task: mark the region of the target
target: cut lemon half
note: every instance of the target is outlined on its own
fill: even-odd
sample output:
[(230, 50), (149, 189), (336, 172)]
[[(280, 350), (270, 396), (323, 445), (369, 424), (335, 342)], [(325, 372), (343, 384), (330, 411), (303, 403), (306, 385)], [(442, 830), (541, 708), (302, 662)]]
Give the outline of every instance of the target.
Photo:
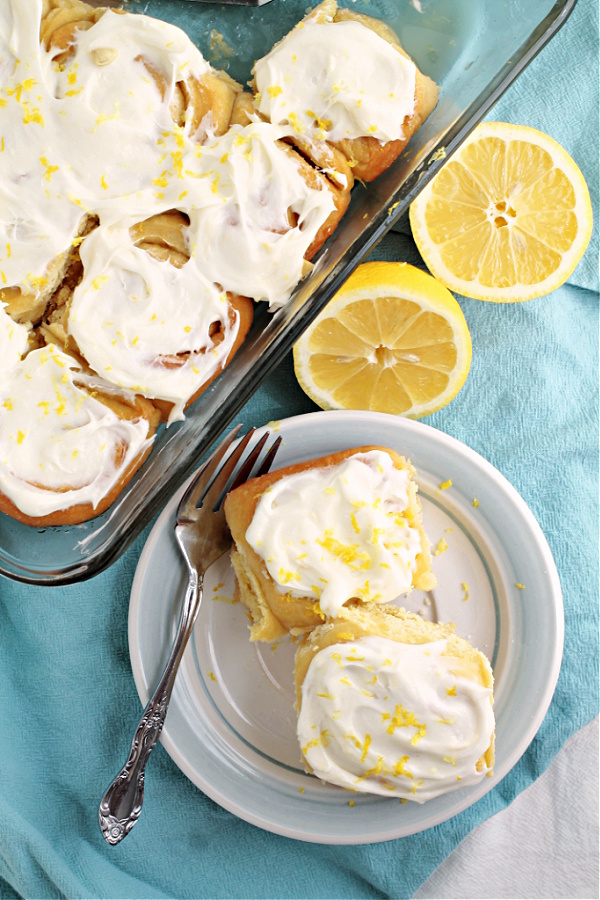
[(360, 265), (293, 347), (295, 374), (302, 388), (317, 405), (324, 409), (365, 409), (416, 418), (428, 415), (449, 403), (463, 386), (470, 368), (472, 347), (469, 330), (460, 306), (450, 292), (430, 275), (406, 263), (394, 262), (373, 262)]
[(589, 242), (592, 228), (592, 210), (588, 188), (576, 163), (556, 141), (533, 128), (505, 123), (485, 122), (479, 126), (412, 203), (410, 210), (410, 221), (414, 239), (430, 272), (451, 290), (471, 298), (500, 302), (524, 301), (547, 294), (565, 282), (581, 258)]

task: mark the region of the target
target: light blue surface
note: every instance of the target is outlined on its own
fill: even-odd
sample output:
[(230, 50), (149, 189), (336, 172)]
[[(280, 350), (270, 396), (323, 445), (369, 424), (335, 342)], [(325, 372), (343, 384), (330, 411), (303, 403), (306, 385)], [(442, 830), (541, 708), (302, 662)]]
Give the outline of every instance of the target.
[[(449, 407), (424, 421), (462, 440), (495, 465), (514, 485), (532, 509), (552, 549), (563, 587), (566, 624), (564, 661), (553, 702), (539, 733), (517, 766), (475, 806), (425, 833), (379, 844), (348, 847), (305, 844), (271, 834), (239, 820), (193, 787), (159, 746), (152, 758), (143, 815), (131, 836), (115, 849), (105, 846), (96, 821), (99, 797), (120, 765), (140, 709), (130, 667), (127, 646), (127, 616), (130, 586), (143, 538), (108, 571), (80, 586), (38, 589), (0, 580), (0, 896), (8, 898), (329, 897), (408, 897), (476, 824), (505, 806), (545, 770), (566, 738), (596, 715), (598, 707), (597, 499), (598, 427), (598, 228), (589, 249), (567, 285), (545, 298), (510, 307), (460, 300), (474, 340), (473, 366), (465, 387)], [(596, 0), (580, 0), (568, 23), (495, 107), (490, 118), (527, 124), (545, 130), (572, 154), (587, 179), (598, 218), (598, 17)], [(249, 403), (240, 419), (255, 424), (315, 409), (296, 384), (289, 357)], [(376, 249), (375, 257), (420, 262), (413, 244), (401, 228)]]

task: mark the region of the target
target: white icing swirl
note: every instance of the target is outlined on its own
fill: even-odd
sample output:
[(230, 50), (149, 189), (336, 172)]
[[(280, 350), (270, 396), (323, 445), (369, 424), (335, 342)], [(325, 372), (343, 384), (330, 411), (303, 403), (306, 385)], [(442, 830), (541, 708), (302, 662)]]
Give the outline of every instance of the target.
[[(68, 249), (86, 212), (96, 214), (103, 226), (120, 222), (124, 209), (137, 221), (176, 206), (192, 218), (190, 245), (199, 249), (196, 264), (206, 279), (227, 290), (277, 305), (285, 303), (302, 274), (302, 256), (334, 207), (330, 192), (308, 187), (294, 162), (274, 143), (294, 130), (261, 123), (234, 129), (219, 138), (212, 138), (209, 121), (202, 124), (206, 145), (200, 148), (187, 122), (183, 128), (173, 124), (169, 107), (176, 82), (214, 71), (179, 28), (142, 15), (107, 12), (91, 28), (77, 32), (74, 54), (58, 69), (51, 53), (39, 47), (38, 29), (42, 0), (35, 0), (25, 8), (15, 0), (9, 0), (10, 15), (0, 17), (0, 155), (3, 177), (0, 181), (0, 286), (18, 285), (32, 293), (44, 285), (49, 264)], [(95, 63), (94, 52), (109, 51), (109, 63)], [(288, 207), (298, 214), (298, 224), (291, 228), (287, 219)], [(152, 71), (159, 72), (166, 87), (161, 91)]]
[(122, 420), (109, 408), (91, 395), (84, 387), (89, 381), (75, 360), (54, 347), (50, 346), (30, 353), (7, 374), (0, 388), (0, 490), (27, 516), (43, 516), (81, 503), (90, 503), (95, 507), (116, 484), (129, 466), (148, 446), (148, 422), (144, 419)]
[[(227, 134), (193, 150), (185, 164), (188, 181), (185, 198), (190, 220), (188, 239), (190, 258), (180, 269), (155, 259), (133, 245), (128, 228), (135, 223), (131, 217), (98, 228), (85, 239), (80, 251), (85, 277), (74, 293), (68, 326), (89, 364), (107, 380), (149, 396), (176, 403), (170, 419), (181, 418), (184, 404), (223, 363), (232, 348), (237, 331), (237, 318), (230, 310), (224, 291), (248, 295), (278, 305), (287, 297), (302, 275), (303, 256), (334, 206), (330, 192), (311, 189), (301, 175), (297, 163), (276, 143), (286, 130), (261, 122), (245, 128), (233, 126)], [(182, 206), (178, 196), (182, 186), (172, 171), (165, 175), (164, 204)], [(208, 329), (218, 322), (224, 339), (214, 348)], [(288, 208), (299, 215), (297, 227), (292, 227), (287, 218)], [(164, 361), (179, 355), (182, 365)]]
[(315, 598), (326, 615), (335, 616), (346, 601), (354, 597), (381, 603), (389, 602), (410, 589), (417, 555), (422, 550), (419, 530), (407, 521), (409, 472), (395, 467), (389, 454), (376, 450), (353, 456), (334, 466), (311, 469), (281, 478), (261, 495), (246, 535), (248, 542), (263, 560), (270, 575), (280, 591)]
[[(0, 16), (0, 288), (15, 286), (34, 298), (54, 290), (72, 244), (79, 245), (85, 273), (73, 299), (67, 323), (88, 363), (109, 383), (175, 404), (169, 421), (182, 416), (185, 404), (224, 363), (237, 337), (240, 319), (223, 299), (227, 291), (278, 305), (285, 303), (302, 275), (304, 254), (335, 206), (329, 191), (308, 186), (297, 164), (277, 143), (294, 129), (258, 122), (215, 138), (211, 113), (200, 122), (188, 108), (182, 124), (173, 122), (172, 105), (182, 94), (177, 84), (198, 84), (214, 70), (180, 28), (143, 15), (105, 11), (94, 24), (76, 31), (70, 53), (39, 46), (43, 0), (4, 0)], [(48, 371), (62, 364), (71, 373), (72, 361), (59, 363), (60, 354), (49, 349), (42, 372), (33, 372), (43, 356), (32, 352), (21, 366), (25, 333), (18, 325), (11, 330), (2, 307), (0, 339), (7, 347), (0, 364), (11, 378), (2, 386), (4, 430), (0, 445), (0, 487), (26, 515), (42, 515), (75, 503), (97, 503), (118, 477), (113, 463), (115, 446), (122, 439), (135, 457), (146, 438), (147, 424), (114, 423), (108, 410), (68, 383), (69, 415), (41, 417), (39, 402), (52, 403)], [(189, 260), (179, 268), (153, 259), (133, 243), (128, 227), (174, 208), (187, 215)], [(83, 240), (79, 235), (90, 215), (100, 222)], [(216, 322), (221, 340), (210, 340)], [(19, 407), (7, 408), (17, 392)], [(95, 438), (107, 429), (111, 437)]]
[(375, 32), (356, 21), (348, 20), (318, 23), (309, 19), (298, 26), (254, 66), (255, 81), (259, 99), (258, 110), (273, 123), (292, 125), (298, 133), (332, 141), (370, 136), (385, 142), (403, 138), (404, 119), (414, 112), (416, 66), (394, 47)]
[[(108, 10), (90, 29), (78, 31), (74, 52), (66, 64), (57, 69), (51, 62), (50, 53), (43, 56), (47, 85), (58, 100), (74, 100), (84, 118), (84, 130), (95, 134), (104, 124), (117, 123), (119, 137), (126, 128), (134, 140), (144, 143), (162, 127), (171, 130), (173, 126), (169, 110), (175, 94), (176, 84), (191, 77), (200, 78), (213, 70), (184, 32), (169, 23), (142, 15), (122, 14)], [(122, 154), (119, 163), (124, 161), (129, 148), (117, 147), (116, 152)], [(189, 130), (189, 120), (184, 129)]]
[[(232, 348), (237, 330), (237, 314), (231, 309), (226, 295), (205, 278), (192, 260), (180, 268), (157, 260), (131, 242), (129, 230), (126, 223), (120, 226), (99, 227), (85, 241), (81, 252), (85, 275), (74, 293), (69, 315), (69, 329), (86, 359), (95, 371), (108, 381), (148, 397), (158, 398), (175, 403), (169, 422), (182, 418), (185, 404), (222, 365)], [(215, 345), (210, 326), (218, 326), (222, 340)]]
[(298, 738), (304, 756), (317, 777), (350, 790), (398, 797), (422, 803), (447, 792), (478, 783), (489, 771), (485, 764), (476, 765), (491, 745), (494, 728), (491, 690), (463, 673), (464, 665), (455, 657), (446, 654), (447, 640), (419, 644), (406, 644), (370, 635), (357, 641), (331, 645), (318, 652), (310, 663), (302, 688), (302, 700), (298, 723)]
[[(210, 189), (190, 214), (203, 272), (227, 290), (259, 300), (267, 300), (272, 308), (283, 305), (302, 276), (304, 255), (335, 206), (330, 190), (309, 188), (296, 162), (277, 142), (291, 132), (289, 128), (257, 122), (246, 127), (234, 126), (223, 136), (203, 146), (190, 166), (190, 175), (202, 180), (203, 187)], [(298, 218), (293, 227), (288, 218), (289, 211)]]
[[(69, 247), (85, 212), (97, 212), (104, 222), (122, 217), (124, 203), (130, 208), (138, 203), (147, 217), (158, 211), (159, 201), (154, 183), (164, 168), (163, 134), (174, 132), (167, 97), (162, 101), (159, 89), (143, 63), (132, 58), (135, 39), (139, 54), (154, 61), (160, 47), (172, 42), (173, 61), (167, 69), (170, 51), (161, 50), (162, 67), (172, 83), (177, 66), (183, 66), (182, 51), (186, 46), (188, 69), (200, 75), (209, 68), (187, 37), (175, 27), (147, 17), (108, 11), (89, 30), (78, 32), (74, 56), (58, 72), (51, 54), (40, 48), (38, 30), (42, 0), (23, 5), (11, 0), (15, 30), (10, 33), (18, 58), (13, 72), (8, 63), (0, 68), (7, 76), (0, 88), (0, 158), (3, 176), (0, 180), (0, 285), (20, 285), (28, 292), (42, 284), (49, 264)], [(112, 64), (96, 66), (90, 52), (95, 41), (118, 52)]]

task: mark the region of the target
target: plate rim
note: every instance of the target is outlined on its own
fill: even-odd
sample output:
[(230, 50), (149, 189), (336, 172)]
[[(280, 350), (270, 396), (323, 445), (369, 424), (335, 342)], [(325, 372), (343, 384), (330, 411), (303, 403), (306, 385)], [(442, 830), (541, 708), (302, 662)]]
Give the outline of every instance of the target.
[[(335, 845), (354, 845), (387, 841), (423, 832), (454, 817), (472, 806), (492, 790), (512, 769), (527, 750), (542, 724), (553, 697), (561, 668), (564, 645), (564, 605), (560, 578), (552, 552), (540, 524), (522, 496), (512, 483), (489, 461), (462, 441), (424, 422), (377, 412), (354, 410), (335, 410), (310, 412), (270, 422), (256, 429), (257, 438), (267, 429), (277, 433), (302, 427), (309, 421), (314, 422), (315, 418), (332, 422), (380, 424), (423, 435), (482, 467), (515, 504), (535, 539), (548, 579), (552, 585), (554, 642), (550, 649), (549, 672), (535, 714), (513, 750), (494, 770), (493, 777), (474, 786), (463, 799), (458, 801), (449, 814), (433, 815), (429, 819), (401, 829), (389, 829), (384, 832), (345, 835), (341, 834), (324, 835), (270, 820), (268, 815), (261, 815), (241, 807), (212, 786), (188, 761), (165, 727), (159, 740), (178, 768), (194, 785), (211, 799), (241, 819), (270, 832), (305, 842)], [(141, 603), (143, 582), (154, 545), (159, 541), (184, 486), (183, 484), (165, 506), (153, 526), (144, 544), (137, 563), (131, 588), (128, 621), (129, 655), (136, 689), (143, 706), (147, 703), (149, 693), (146, 686), (136, 633)]]

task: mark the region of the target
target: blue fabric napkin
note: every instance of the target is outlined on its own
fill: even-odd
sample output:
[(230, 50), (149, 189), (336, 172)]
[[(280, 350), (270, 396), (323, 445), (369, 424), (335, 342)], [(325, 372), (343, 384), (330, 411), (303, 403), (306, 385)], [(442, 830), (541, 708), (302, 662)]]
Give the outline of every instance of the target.
[[(451, 820), (421, 834), (379, 844), (349, 847), (306, 844), (260, 830), (219, 807), (191, 784), (159, 745), (152, 758), (144, 811), (132, 835), (114, 849), (105, 845), (96, 823), (99, 797), (123, 761), (124, 747), (140, 711), (127, 653), (127, 610), (133, 573), (147, 532), (109, 570), (81, 585), (58, 588), (35, 588), (0, 579), (0, 898), (46, 898), (375, 897), (408, 898), (475, 825), (500, 810), (543, 772), (568, 737), (595, 716), (598, 707), (597, 580), (598, 347), (598, 233), (569, 283), (546, 298), (509, 306), (460, 299), (474, 340), (473, 366), (465, 387), (451, 404), (425, 421), (470, 445), (504, 473), (532, 508), (552, 548), (564, 590), (566, 631), (564, 659), (554, 699), (539, 732), (515, 768), (484, 799)], [(590, 186), (597, 218), (598, 172), (598, 12), (596, 0), (580, 0), (568, 22), (495, 107), (490, 118), (532, 125), (552, 135), (573, 155)], [(289, 357), (246, 406), (239, 420), (254, 425), (315, 409), (296, 384)], [(374, 252), (375, 259), (403, 259), (422, 265), (406, 227), (402, 224)]]

